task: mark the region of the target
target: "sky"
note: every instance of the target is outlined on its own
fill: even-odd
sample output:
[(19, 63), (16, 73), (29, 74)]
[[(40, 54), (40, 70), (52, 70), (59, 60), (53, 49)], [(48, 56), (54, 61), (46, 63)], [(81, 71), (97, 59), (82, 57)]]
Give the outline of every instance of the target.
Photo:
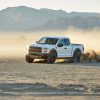
[(43, 8), (53, 9), (57, 10), (61, 9), (66, 11), (67, 12), (77, 11), (78, 12), (96, 12), (100, 13), (100, 0), (0, 0), (0, 10), (4, 9), (8, 7), (21, 6), (26, 6), (38, 9)]

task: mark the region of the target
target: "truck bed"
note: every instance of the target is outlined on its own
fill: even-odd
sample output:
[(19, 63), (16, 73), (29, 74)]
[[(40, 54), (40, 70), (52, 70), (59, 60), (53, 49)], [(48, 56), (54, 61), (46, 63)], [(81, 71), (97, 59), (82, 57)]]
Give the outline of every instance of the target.
[(76, 44), (72, 43), (72, 46), (84, 46), (81, 44)]

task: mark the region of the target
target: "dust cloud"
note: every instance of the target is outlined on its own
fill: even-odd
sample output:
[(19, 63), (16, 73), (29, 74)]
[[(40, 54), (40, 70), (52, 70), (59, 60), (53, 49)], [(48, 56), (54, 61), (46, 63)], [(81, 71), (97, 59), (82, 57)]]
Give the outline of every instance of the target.
[(72, 43), (83, 44), (85, 49), (85, 52), (90, 51), (92, 50), (96, 52), (100, 52), (100, 29), (97, 29), (86, 31), (75, 29), (69, 29), (65, 31), (52, 31), (40, 32), (34, 33), (30, 32), (14, 33), (0, 33), (0, 57), (3, 58), (10, 58), (14, 57), (17, 58), (22, 57), (22, 58), (24, 57), (26, 52), (26, 48), (29, 44), (34, 43), (36, 43), (34, 42), (44, 36), (65, 36), (70, 38)]

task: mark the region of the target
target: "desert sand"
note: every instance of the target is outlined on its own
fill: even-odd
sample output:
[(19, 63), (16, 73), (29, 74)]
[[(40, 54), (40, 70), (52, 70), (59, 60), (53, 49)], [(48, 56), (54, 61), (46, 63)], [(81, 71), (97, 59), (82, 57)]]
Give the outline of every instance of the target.
[(77, 64), (65, 63), (62, 64), (58, 63), (52, 64), (54, 65), (49, 64), (45, 64), (42, 62), (37, 62), (30, 64), (27, 63), (23, 61), (17, 60), (17, 62), (10, 59), (9, 62), (2, 61), (0, 64), (0, 100), (45, 100), (49, 99), (54, 100), (61, 100), (59, 99), (67, 100), (65, 99), (72, 100), (99, 100), (100, 98), (100, 63), (81, 63)]

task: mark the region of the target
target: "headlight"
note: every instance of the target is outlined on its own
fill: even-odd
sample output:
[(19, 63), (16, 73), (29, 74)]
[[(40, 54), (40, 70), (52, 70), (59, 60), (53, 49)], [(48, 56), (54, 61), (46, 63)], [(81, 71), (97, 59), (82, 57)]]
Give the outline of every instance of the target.
[(49, 48), (43, 48), (43, 52), (48, 52)]

